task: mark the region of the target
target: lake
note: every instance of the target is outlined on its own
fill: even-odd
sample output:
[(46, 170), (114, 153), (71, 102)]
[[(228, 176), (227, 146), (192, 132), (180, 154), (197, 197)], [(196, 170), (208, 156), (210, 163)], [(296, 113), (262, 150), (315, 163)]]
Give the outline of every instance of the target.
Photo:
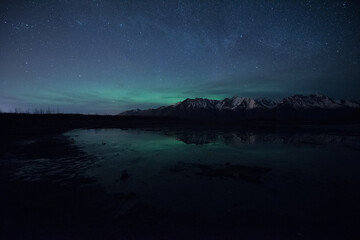
[[(76, 129), (50, 139), (31, 139), (19, 143), (22, 155), (11, 154), (2, 160), (3, 176), (6, 176), (6, 184), (1, 185), (4, 193), (1, 204), (4, 211), (2, 218), (3, 222), (2, 235), (8, 239), (96, 239), (100, 237), (112, 239), (357, 239), (360, 235), (357, 229), (360, 223), (360, 136), (355, 134), (321, 131), (277, 131), (169, 129), (164, 130), (110, 129)], [(31, 154), (25, 152), (27, 147), (32, 149)]]

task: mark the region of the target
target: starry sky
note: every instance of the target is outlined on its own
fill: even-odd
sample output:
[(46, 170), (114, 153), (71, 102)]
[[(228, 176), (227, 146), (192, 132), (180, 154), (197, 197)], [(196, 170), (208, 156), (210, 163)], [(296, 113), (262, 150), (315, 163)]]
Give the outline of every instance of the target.
[(115, 114), (128, 109), (156, 107), (174, 103), (187, 98), (203, 97), (217, 99), (235, 96), (280, 98), (294, 94), (322, 93), (335, 98), (360, 98), (360, 1), (282, 0), (245, 0), (241, 1), (189, 0), (138, 1), (134, 0), (107, 1), (103, 0), (42, 0), (36, 1), (2, 0), (0, 4), (0, 110), (47, 108), (58, 109), (63, 112)]

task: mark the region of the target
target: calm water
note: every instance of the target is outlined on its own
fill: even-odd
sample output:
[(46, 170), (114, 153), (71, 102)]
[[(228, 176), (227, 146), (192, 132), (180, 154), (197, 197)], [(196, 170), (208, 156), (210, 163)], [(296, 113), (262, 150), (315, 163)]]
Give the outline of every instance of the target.
[[(77, 147), (84, 153), (75, 160), (62, 158), (56, 160), (38, 159), (20, 164), (11, 176), (14, 181), (36, 182), (47, 176), (57, 176), (49, 180), (60, 186), (76, 185), (75, 196), (78, 200), (74, 203), (54, 200), (53, 207), (65, 204), (64, 209), (75, 209), (85, 203), (74, 222), (73, 227), (59, 228), (60, 236), (81, 238), (83, 232), (74, 230), (76, 226), (92, 214), (100, 214), (99, 218), (94, 218), (89, 225), (94, 224), (110, 238), (116, 235), (115, 239), (303, 239), (357, 239), (360, 235), (357, 229), (360, 222), (360, 136), (355, 136), (321, 133), (316, 134), (302, 133), (264, 133), (217, 131), (153, 131), (106, 129), (88, 130), (74, 130), (64, 134)], [(86, 180), (75, 183), (67, 180), (75, 177)], [(102, 207), (87, 207), (89, 202)], [(64, 216), (64, 221), (71, 225), (71, 220)], [(55, 213), (49, 217), (57, 218), (59, 213)], [(88, 229), (86, 223), (81, 229)]]

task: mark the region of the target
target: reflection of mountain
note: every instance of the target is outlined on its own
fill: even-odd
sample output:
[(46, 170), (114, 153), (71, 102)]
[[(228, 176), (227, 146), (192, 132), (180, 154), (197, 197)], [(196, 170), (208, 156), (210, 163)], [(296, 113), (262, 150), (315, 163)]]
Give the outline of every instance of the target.
[(216, 132), (218, 133), (202, 131), (185, 132), (179, 133), (167, 134), (176, 136), (175, 138), (187, 144), (194, 144), (198, 145), (211, 143), (222, 142), (233, 145), (256, 144), (262, 143), (293, 144), (301, 144), (324, 145), (332, 144), (337, 145), (347, 145), (357, 147), (360, 149), (360, 136), (353, 136), (328, 133), (267, 133), (245, 132)]
[(182, 134), (176, 135), (176, 139), (177, 139), (187, 144), (194, 144), (198, 145), (212, 143), (217, 141), (218, 139), (218, 135), (213, 133), (207, 132), (188, 132), (190, 133), (183, 132)]
[(320, 94), (312, 94), (307, 96), (297, 95), (285, 98), (279, 101), (266, 99), (262, 98), (256, 99), (238, 97), (226, 98), (223, 100), (211, 100), (202, 98), (188, 99), (169, 106), (165, 106), (155, 109), (141, 110), (137, 109), (124, 112), (120, 115), (127, 116), (165, 116), (186, 118), (195, 119), (220, 120), (250, 120), (254, 119), (259, 120), (282, 120), (286, 121), (293, 120), (304, 120), (308, 121), (315, 120), (327, 120), (330, 118), (335, 120), (359, 117), (360, 107), (360, 102), (352, 100), (335, 100)]

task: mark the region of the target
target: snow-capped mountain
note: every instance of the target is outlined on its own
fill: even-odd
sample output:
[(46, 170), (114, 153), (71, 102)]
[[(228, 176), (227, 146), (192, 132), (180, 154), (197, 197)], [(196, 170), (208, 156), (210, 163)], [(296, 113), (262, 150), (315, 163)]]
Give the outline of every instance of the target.
[(358, 108), (360, 107), (360, 103), (359, 101), (349, 100), (335, 100), (321, 94), (312, 94), (307, 96), (301, 95), (295, 95), (291, 97), (285, 98), (280, 102), (280, 106), (287, 106), (291, 107), (295, 109), (309, 109), (313, 108), (332, 109), (345, 108), (343, 107), (354, 108)]
[(222, 100), (214, 100), (203, 98), (187, 99), (169, 106), (165, 106), (155, 109), (141, 110), (137, 109), (123, 112), (119, 115), (126, 116), (162, 116), (188, 118), (210, 118), (215, 119), (227, 117), (246, 118), (273, 118), (279, 116), (285, 116), (289, 114), (292, 116), (297, 113), (330, 112), (337, 112), (341, 111), (352, 112), (354, 111), (359, 112), (360, 108), (360, 102), (353, 100), (335, 100), (321, 94), (311, 94), (309, 95), (296, 95), (279, 100), (274, 100), (262, 98), (254, 98), (238, 97), (226, 98)]

